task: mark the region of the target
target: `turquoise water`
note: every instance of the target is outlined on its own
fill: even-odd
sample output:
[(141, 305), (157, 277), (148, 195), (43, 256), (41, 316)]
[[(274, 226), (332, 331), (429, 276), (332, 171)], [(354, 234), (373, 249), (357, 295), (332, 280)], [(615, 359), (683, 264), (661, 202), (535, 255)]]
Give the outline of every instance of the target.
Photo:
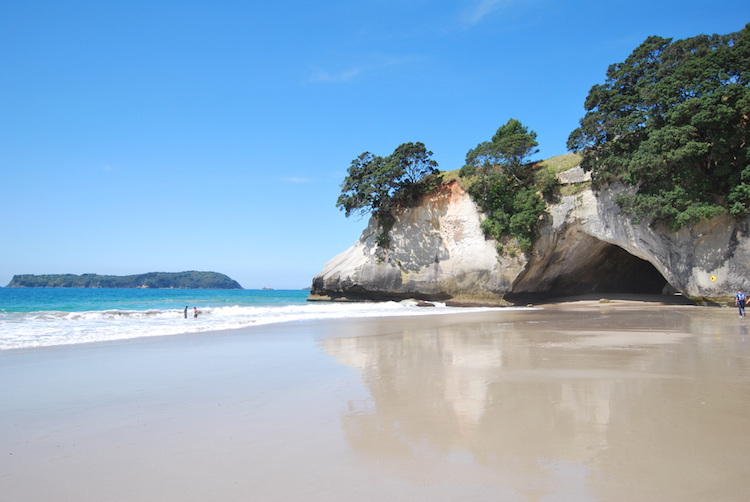
[(150, 310), (183, 309), (186, 305), (190, 307), (219, 307), (231, 305), (244, 306), (264, 306), (298, 304), (305, 302), (309, 292), (302, 290), (247, 290), (165, 289), (120, 289), (56, 288), (0, 288), (0, 313), (24, 313), (48, 311), (67, 312), (77, 312), (111, 310)]

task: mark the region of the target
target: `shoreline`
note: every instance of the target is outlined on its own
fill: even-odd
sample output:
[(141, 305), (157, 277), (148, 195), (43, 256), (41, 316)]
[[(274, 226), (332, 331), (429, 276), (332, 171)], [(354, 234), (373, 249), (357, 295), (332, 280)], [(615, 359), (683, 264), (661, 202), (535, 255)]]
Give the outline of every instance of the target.
[(588, 300), (531, 309), (502, 309), (441, 315), (299, 321), (237, 329), (0, 352), (0, 471), (6, 500), (75, 502), (150, 500), (376, 501), (381, 499), (446, 501), (459, 499), (524, 501), (533, 497), (572, 500), (740, 501), (750, 488), (750, 473), (744, 461), (750, 440), (746, 425), (750, 404), (744, 397), (750, 376), (750, 325), (725, 309), (626, 301), (604, 304)]
[[(464, 316), (485, 313), (533, 310), (588, 311), (595, 307), (607, 305), (613, 308), (629, 306), (640, 306), (644, 308), (659, 308), (669, 306), (707, 308), (725, 308), (729, 305), (697, 305), (689, 300), (679, 296), (618, 294), (605, 297), (598, 295), (585, 295), (540, 299), (537, 303), (522, 305), (504, 305), (466, 304), (455, 306), (449, 312), (432, 310), (415, 312), (407, 312), (383, 316), (375, 315), (363, 315), (359, 317), (298, 319), (280, 320), (240, 326), (233, 328), (197, 329), (193, 331), (159, 334), (150, 334), (106, 340), (96, 340), (25, 347), (3, 348), (0, 352), (48, 349), (53, 349), (57, 347), (82, 346), (101, 344), (115, 344), (156, 338), (204, 335), (211, 336), (223, 333), (233, 333), (256, 330), (266, 327), (277, 326), (281, 329), (285, 327), (319, 322), (323, 323), (367, 319), (396, 319), (459, 315)], [(379, 302), (349, 302), (354, 303), (376, 304)], [(183, 309), (177, 308), (174, 312), (181, 312)], [(185, 322), (194, 322), (191, 318)]]
[[(598, 295), (586, 295), (540, 299), (535, 304), (517, 305), (496, 305), (465, 303), (451, 306), (451, 311), (434, 310), (407, 312), (385, 315), (367, 315), (339, 318), (332, 317), (265, 321), (258, 324), (252, 324), (230, 328), (219, 327), (215, 329), (206, 329), (204, 325), (194, 331), (185, 331), (173, 333), (160, 333), (102, 340), (79, 341), (46, 345), (6, 348), (0, 349), (0, 354), (9, 351), (36, 350), (47, 348), (88, 345), (92, 344), (121, 343), (152, 338), (207, 335), (259, 329), (268, 326), (290, 326), (307, 323), (344, 321), (362, 319), (415, 318), (458, 315), (462, 316), (488, 312), (503, 312), (546, 309), (566, 310), (575, 311), (605, 304), (612, 306), (640, 305), (644, 308), (671, 306), (698, 307), (705, 308), (726, 306), (708, 305), (710, 306), (697, 305), (684, 298), (661, 295), (638, 295), (618, 294), (605, 298)], [(350, 305), (360, 303), (377, 306), (378, 302), (346, 302)], [(182, 313), (182, 308), (175, 308), (175, 312)], [(185, 322), (194, 322), (191, 318)]]

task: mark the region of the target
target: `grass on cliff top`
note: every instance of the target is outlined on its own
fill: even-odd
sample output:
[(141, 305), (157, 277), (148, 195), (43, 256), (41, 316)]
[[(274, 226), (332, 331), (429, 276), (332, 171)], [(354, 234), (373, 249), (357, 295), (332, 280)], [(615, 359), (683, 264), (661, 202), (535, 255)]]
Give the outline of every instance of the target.
[(549, 159), (541, 161), (541, 166), (554, 169), (553, 170), (557, 173), (566, 171), (580, 165), (582, 158), (581, 153), (572, 153), (573, 152), (549, 158)]
[(460, 168), (452, 171), (447, 171), (441, 172), (443, 184), (447, 184), (453, 181), (457, 181), (465, 190), (467, 188), (467, 184), (464, 183), (459, 175)]
[[(572, 168), (579, 166), (582, 158), (581, 153), (567, 153), (562, 155), (552, 157), (548, 159), (530, 164), (534, 168), (544, 167), (553, 169), (555, 173), (563, 172)], [(473, 179), (466, 179), (459, 176), (460, 169), (449, 171), (445, 171), (441, 172), (443, 179), (443, 183), (447, 184), (454, 180), (457, 181), (462, 188), (467, 189)]]

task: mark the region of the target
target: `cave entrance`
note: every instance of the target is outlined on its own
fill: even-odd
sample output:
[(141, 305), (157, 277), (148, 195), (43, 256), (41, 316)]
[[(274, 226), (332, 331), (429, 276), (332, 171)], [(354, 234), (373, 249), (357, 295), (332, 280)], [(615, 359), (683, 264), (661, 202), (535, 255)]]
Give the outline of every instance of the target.
[(550, 292), (560, 293), (564, 295), (575, 295), (596, 293), (662, 294), (668, 284), (666, 280), (651, 263), (635, 256), (617, 246), (608, 244), (598, 253), (590, 257), (587, 266), (572, 273), (558, 276), (551, 284)]
[(584, 234), (579, 234), (573, 243), (563, 244), (554, 252), (532, 259), (525, 273), (518, 278), (508, 299), (531, 296), (536, 297), (556, 297), (577, 296), (591, 294), (622, 294), (655, 295), (676, 292), (658, 270), (649, 262), (631, 254), (619, 246), (605, 242)]

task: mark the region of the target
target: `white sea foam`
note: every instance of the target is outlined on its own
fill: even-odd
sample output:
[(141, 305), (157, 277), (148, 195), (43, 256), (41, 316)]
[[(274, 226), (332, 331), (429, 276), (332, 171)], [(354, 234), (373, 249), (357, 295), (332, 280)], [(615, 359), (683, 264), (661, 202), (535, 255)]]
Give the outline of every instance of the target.
[(280, 306), (232, 306), (199, 308), (200, 314), (196, 320), (192, 316), (192, 311), (188, 312), (189, 319), (183, 319), (183, 310), (149, 310), (141, 311), (115, 310), (68, 312), (0, 313), (0, 350), (38, 347), (119, 340), (135, 338), (232, 329), (277, 323), (308, 320), (367, 317), (435, 315), (462, 312), (476, 312), (490, 310), (486, 308), (451, 308), (439, 303), (433, 308), (420, 308), (412, 301), (377, 303), (309, 303)]

